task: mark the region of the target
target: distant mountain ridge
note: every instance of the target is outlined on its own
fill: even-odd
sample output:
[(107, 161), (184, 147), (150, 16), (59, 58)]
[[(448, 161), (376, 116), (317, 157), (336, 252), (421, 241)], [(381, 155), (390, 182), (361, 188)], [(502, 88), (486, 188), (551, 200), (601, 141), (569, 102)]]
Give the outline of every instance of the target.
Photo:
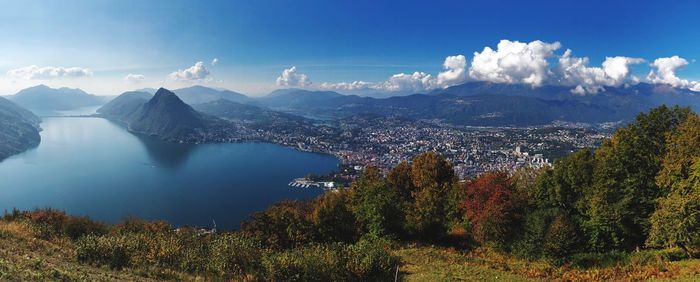
[(36, 111), (40, 112), (47, 111), (57, 111), (70, 110), (84, 107), (97, 106), (104, 104), (108, 98), (89, 94), (79, 89), (65, 88), (51, 88), (45, 85), (36, 86), (24, 89), (13, 95), (7, 97), (8, 99), (21, 106), (32, 111)]
[(341, 118), (355, 115), (372, 114), (387, 116), (396, 116), (414, 119), (436, 119), (458, 125), (491, 126), (523, 126), (547, 124), (557, 121), (595, 123), (630, 120), (639, 113), (663, 104), (685, 106), (700, 109), (700, 94), (688, 90), (642, 83), (636, 85), (619, 87), (605, 87), (598, 94), (578, 95), (571, 92), (571, 87), (547, 85), (535, 88), (522, 84), (509, 84), (482, 82), (470, 82), (461, 85), (435, 90), (426, 94), (418, 94), (385, 98), (376, 98), (345, 95), (330, 91), (314, 91), (295, 89), (278, 90), (258, 99), (264, 105), (274, 109), (296, 114), (326, 116)]
[(221, 90), (200, 86), (194, 86), (173, 90), (173, 91), (181, 100), (190, 105), (212, 102), (218, 100), (222, 99), (245, 104), (246, 103), (253, 103), (254, 100), (243, 94), (228, 90)]
[(39, 134), (39, 125), (41, 121), (39, 118), (29, 111), (20, 107), (14, 103), (4, 98), (0, 97), (0, 161), (12, 155), (22, 152), (39, 144), (41, 138)]

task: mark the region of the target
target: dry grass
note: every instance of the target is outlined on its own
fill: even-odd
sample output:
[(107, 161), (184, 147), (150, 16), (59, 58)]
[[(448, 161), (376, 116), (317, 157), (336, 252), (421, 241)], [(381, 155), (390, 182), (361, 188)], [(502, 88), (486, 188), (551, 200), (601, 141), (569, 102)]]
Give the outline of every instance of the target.
[(28, 223), (20, 222), (8, 222), (0, 220), (0, 281), (45, 281), (49, 280), (72, 281), (78, 280), (89, 281), (140, 281), (163, 280), (197, 280), (197, 278), (161, 269), (144, 269), (117, 271), (78, 263), (75, 258), (75, 252), (72, 242), (67, 239), (57, 239), (45, 240), (37, 238), (37, 234)]
[(496, 280), (513, 281), (644, 281), (648, 280), (659, 281), (700, 281), (700, 260), (687, 260), (679, 262), (659, 262), (641, 265), (631, 264), (611, 267), (591, 268), (586, 269), (566, 266), (555, 266), (545, 261), (530, 261), (516, 258), (483, 248), (479, 248), (468, 252), (464, 252), (449, 248), (430, 246), (419, 246), (411, 245), (399, 249), (395, 253), (403, 261), (401, 274), (404, 281), (492, 281)]

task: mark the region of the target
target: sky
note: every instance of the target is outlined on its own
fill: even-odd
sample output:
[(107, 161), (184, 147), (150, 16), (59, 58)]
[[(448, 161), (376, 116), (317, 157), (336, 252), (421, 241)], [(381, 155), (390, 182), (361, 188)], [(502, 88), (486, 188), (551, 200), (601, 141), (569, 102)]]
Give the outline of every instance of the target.
[(529, 84), (536, 87), (546, 84), (570, 85), (573, 94), (594, 94), (604, 86), (622, 86), (639, 82), (660, 83), (700, 91), (700, 29), (697, 23), (700, 1), (375, 1), (281, 1), (125, 1), (0, 1), (0, 95), (12, 94), (23, 88), (39, 84), (60, 87), (80, 88), (96, 95), (117, 95), (124, 91), (148, 87), (180, 88), (195, 85), (229, 89), (253, 96), (266, 94), (274, 89), (292, 87), (350, 92), (373, 91), (392, 93), (421, 92), (471, 81)]

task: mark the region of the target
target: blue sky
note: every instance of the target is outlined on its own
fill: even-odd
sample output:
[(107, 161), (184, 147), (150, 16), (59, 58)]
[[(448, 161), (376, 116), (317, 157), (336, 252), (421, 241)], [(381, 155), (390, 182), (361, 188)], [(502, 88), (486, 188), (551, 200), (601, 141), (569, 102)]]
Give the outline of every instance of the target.
[[(588, 68), (600, 67), (607, 57), (620, 56), (645, 60), (641, 62), (627, 60), (630, 72), (623, 77), (599, 77), (599, 84), (616, 84), (646, 79), (654, 59), (675, 56), (686, 61), (673, 72), (680, 86), (693, 87), (692, 82), (700, 79), (700, 30), (697, 23), (700, 1), (541, 1), (387, 1), (258, 1), (31, 1), (1, 1), (0, 18), (0, 94), (10, 94), (27, 86), (43, 83), (53, 86), (79, 87), (100, 95), (115, 95), (128, 89), (165, 86), (173, 88), (196, 84), (227, 88), (257, 96), (279, 87), (296, 86), (319, 88), (326, 81), (326, 88), (345, 89), (338, 83), (360, 81), (361, 88), (388, 91), (393, 84), (385, 83), (393, 74), (422, 72), (430, 78), (419, 75), (411, 79), (423, 79), (419, 87), (409, 81), (411, 91), (447, 85), (437, 79), (447, 56), (463, 55), (466, 62), (464, 73), (446, 81), (487, 80), (535, 83), (528, 74), (513, 74), (506, 71), (493, 77), (484, 71), (470, 74), (474, 52), (481, 52), (487, 46), (495, 50), (502, 39), (527, 43), (539, 40), (548, 44), (559, 42), (560, 46), (545, 58), (553, 72), (567, 48), (575, 58), (589, 57)], [(579, 76), (596, 75), (596, 70), (584, 70), (566, 78), (568, 84), (593, 93), (598, 84), (579, 84)], [(541, 83), (562, 83), (563, 75), (545, 74)], [(277, 85), (277, 78), (291, 66), (297, 66), (290, 75)], [(670, 82), (658, 72), (657, 81)], [(299, 78), (303, 73), (306, 82), (299, 85)], [(181, 75), (170, 75), (179, 70)]]

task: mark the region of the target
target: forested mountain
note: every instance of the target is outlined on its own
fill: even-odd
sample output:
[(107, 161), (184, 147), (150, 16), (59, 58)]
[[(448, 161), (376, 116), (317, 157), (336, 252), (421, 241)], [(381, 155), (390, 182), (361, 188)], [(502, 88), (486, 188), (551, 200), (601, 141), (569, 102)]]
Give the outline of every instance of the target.
[(0, 97), (0, 161), (10, 156), (21, 152), (27, 149), (38, 145), (40, 141), (39, 128), (39, 124), (41, 120), (29, 111), (18, 106), (12, 102), (4, 98)]
[(98, 114), (118, 120), (127, 121), (134, 114), (138, 112), (140, 108), (150, 100), (154, 96), (150, 93), (141, 91), (129, 91), (131, 92), (126, 92), (118, 96), (97, 110)]
[(143, 92), (128, 92), (121, 95), (97, 111), (103, 117), (125, 123), (128, 130), (137, 133), (154, 136), (164, 140), (175, 141), (200, 142), (207, 134), (208, 118), (199, 113), (183, 102), (171, 91), (161, 88), (149, 100), (150, 94)]

